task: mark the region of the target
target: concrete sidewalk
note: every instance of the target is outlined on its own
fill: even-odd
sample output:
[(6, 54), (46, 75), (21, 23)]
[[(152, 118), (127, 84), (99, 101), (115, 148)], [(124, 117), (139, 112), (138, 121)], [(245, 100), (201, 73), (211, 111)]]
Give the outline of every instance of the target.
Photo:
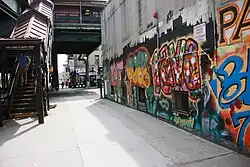
[(10, 121), (6, 123), (4, 128), (0, 129), (0, 167), (230, 167), (228, 166), (246, 167), (250, 167), (250, 159), (247, 158), (232, 151), (202, 139), (165, 123), (145, 114), (106, 100), (95, 100), (94, 95), (87, 98), (81, 98), (70, 101), (68, 96), (66, 103), (61, 96), (60, 101), (55, 109), (50, 111), (50, 115), (46, 119), (45, 124), (41, 125), (37, 125), (37, 121), (30, 119), (15, 121)]

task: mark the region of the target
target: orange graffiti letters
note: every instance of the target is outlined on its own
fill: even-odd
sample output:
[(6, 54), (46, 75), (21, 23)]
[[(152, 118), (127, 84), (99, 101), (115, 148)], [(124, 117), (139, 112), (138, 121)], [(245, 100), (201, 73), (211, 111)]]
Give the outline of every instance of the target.
[(248, 0), (244, 0), (244, 3), (240, 9), (239, 5), (232, 3), (223, 7), (218, 9), (218, 16), (219, 22), (218, 20), (219, 28), (219, 45), (221, 46), (226, 45), (229, 43), (227, 38), (225, 37), (228, 36), (228, 35), (226, 31), (232, 28), (234, 29), (232, 34), (230, 34), (230, 44), (239, 43), (237, 42), (242, 42), (242, 33), (245, 31), (250, 29), (250, 18), (249, 20), (248, 16), (250, 13), (250, 1)]

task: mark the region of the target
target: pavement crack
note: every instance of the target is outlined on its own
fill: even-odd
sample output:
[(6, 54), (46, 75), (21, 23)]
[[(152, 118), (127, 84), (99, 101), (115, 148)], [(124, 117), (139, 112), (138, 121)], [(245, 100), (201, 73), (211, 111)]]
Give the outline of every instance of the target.
[(83, 163), (83, 167), (85, 167), (84, 158), (82, 151), (82, 149), (80, 143), (76, 134), (75, 128), (73, 128), (74, 135), (77, 143), (77, 147), (80, 153), (82, 162)]
[(226, 156), (229, 155), (234, 154), (233, 150), (232, 152), (229, 152), (220, 154), (213, 156), (200, 159), (195, 160), (182, 163), (178, 163), (179, 166), (190, 164), (202, 162), (208, 160), (214, 159), (220, 157)]

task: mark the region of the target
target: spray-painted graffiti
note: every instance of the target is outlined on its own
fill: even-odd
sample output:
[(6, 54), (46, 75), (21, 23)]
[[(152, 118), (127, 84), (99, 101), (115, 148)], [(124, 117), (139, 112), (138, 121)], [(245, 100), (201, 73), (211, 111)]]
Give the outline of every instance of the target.
[(192, 91), (197, 89), (201, 87), (201, 82), (199, 62), (198, 51), (198, 44), (195, 40), (191, 38), (185, 39), (179, 39), (176, 43), (172, 42), (164, 44), (160, 49), (158, 54), (157, 49), (154, 53), (151, 60), (152, 66), (152, 71), (154, 75), (153, 83), (154, 81), (155, 94), (159, 96), (161, 93), (165, 96), (171, 95), (174, 87), (182, 88), (180, 90), (185, 90)]
[(113, 62), (111, 65), (111, 85), (116, 86), (121, 84), (121, 75), (123, 68), (123, 61), (119, 61), (121, 62)]
[(249, 33), (250, 27), (250, 21), (249, 17), (250, 11), (250, 0), (237, 0), (239, 1), (234, 1), (223, 7), (218, 9), (219, 37), (218, 44), (219, 44), (217, 60), (217, 64), (213, 69), (216, 79), (210, 80), (215, 95), (217, 96), (218, 102), (220, 109), (220, 115), (224, 122), (225, 129), (226, 129), (234, 142), (242, 149), (250, 150), (250, 101), (249, 97), (250, 91), (250, 72), (249, 68), (250, 54), (250, 37)]
[(127, 58), (126, 67), (126, 71), (128, 79), (134, 86), (143, 87), (145, 88), (150, 86), (150, 72), (148, 66), (150, 58), (150, 55), (145, 47), (139, 47), (134, 53), (130, 53)]
[(138, 93), (137, 89), (138, 87), (143, 88), (148, 88), (151, 84), (151, 78), (149, 65), (150, 55), (148, 51), (145, 47), (140, 47), (137, 49), (133, 53), (129, 53), (127, 57), (126, 66), (126, 76), (127, 100), (127, 104), (130, 106), (137, 108), (138, 106)]
[[(218, 50), (218, 69), (214, 67), (215, 74), (217, 78), (217, 83), (216, 87), (212, 87), (217, 94), (218, 100), (219, 105), (221, 109), (220, 113), (222, 118), (224, 119), (225, 125), (234, 142), (238, 144), (240, 148), (250, 148), (250, 140), (249, 142), (250, 134), (250, 119), (249, 115), (250, 107), (250, 101), (249, 97), (250, 89), (250, 73), (249, 69), (250, 51), (248, 43), (244, 44), (236, 44), (224, 47), (220, 47)], [(227, 55), (222, 53), (227, 52)], [(231, 56), (228, 55), (229, 52)]]
[(111, 75), (111, 84), (114, 88), (114, 95), (115, 101), (119, 102), (120, 103), (121, 103), (122, 95), (122, 87), (121, 89), (122, 81), (123, 64), (123, 63), (122, 59), (121, 61), (116, 61), (118, 62), (114, 61), (111, 65), (111, 69), (110, 67), (111, 71), (110, 70)]
[(246, 31), (250, 29), (250, 21), (249, 17), (250, 9), (250, 1), (248, 0), (236, 1), (235, 3), (231, 3), (223, 7), (218, 9), (219, 35), (219, 44), (220, 46), (224, 46), (228, 44), (234, 44), (239, 42), (243, 42), (243, 38), (246, 33)]
[(184, 91), (190, 92), (189, 99), (193, 101), (197, 104), (197, 103), (200, 98), (199, 96), (193, 96), (192, 92), (201, 89), (201, 82), (200, 59), (200, 49), (198, 43), (192, 38), (181, 38), (176, 42), (172, 42), (163, 44), (159, 50), (155, 50), (151, 59), (151, 62), (153, 78), (154, 93), (156, 97), (156, 107), (155, 107), (157, 115), (168, 120), (169, 120), (182, 127), (193, 128), (195, 120), (192, 114), (192, 110), (196, 110), (197, 120), (201, 113), (197, 107), (193, 109), (189, 108), (187, 110), (188, 115), (184, 117), (179, 117), (177, 113), (173, 113), (172, 102), (172, 96), (173, 90)]
[[(111, 65), (109, 69), (110, 75), (110, 85), (114, 86), (117, 98), (118, 102), (121, 94), (126, 94), (126, 101), (128, 105), (137, 109), (146, 108), (147, 112), (162, 119), (167, 120), (183, 128), (194, 129), (218, 141), (224, 138), (234, 142), (242, 149), (246, 149), (250, 151), (250, 100), (248, 97), (250, 94), (250, 38), (249, 34), (250, 26), (250, 0), (223, 0), (218, 11), (218, 47), (215, 51), (214, 32), (211, 27), (217, 24), (211, 22), (206, 22), (206, 28), (207, 38), (206, 42), (198, 44), (192, 37), (193, 29), (192, 25), (184, 24), (181, 15), (175, 23), (174, 27), (185, 30), (185, 32), (176, 31), (175, 29), (167, 31), (168, 33), (161, 36), (160, 41), (170, 41), (161, 45), (160, 49), (156, 49), (155, 38), (147, 40), (138, 45), (146, 47), (131, 48), (129, 46), (124, 49), (124, 56), (126, 56), (126, 64), (119, 64), (120, 59)], [(125, 92), (120, 88), (120, 84), (125, 81)], [(175, 108), (183, 103), (188, 104), (181, 109)], [(119, 75), (119, 70), (123, 73), (124, 76)], [(142, 103), (145, 105), (141, 108)], [(145, 97), (141, 96), (145, 93)]]

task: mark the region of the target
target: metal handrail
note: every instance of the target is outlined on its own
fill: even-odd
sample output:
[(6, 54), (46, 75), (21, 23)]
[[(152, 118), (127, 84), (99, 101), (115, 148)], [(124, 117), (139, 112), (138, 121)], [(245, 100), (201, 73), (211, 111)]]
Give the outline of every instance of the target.
[(14, 68), (15, 66), (15, 72), (13, 73), (11, 77), (10, 84), (9, 84), (10, 86), (8, 90), (8, 113), (9, 115), (12, 109), (13, 100), (17, 85), (19, 78), (19, 68), (20, 70), (18, 60), (19, 56), (18, 55), (15, 61)]
[[(12, 108), (13, 98), (13, 94), (15, 85), (16, 86), (15, 84), (17, 80), (17, 78), (16, 80), (18, 74), (19, 68), (18, 57), (20, 56), (17, 56), (16, 61), (15, 59), (14, 66), (15, 70), (11, 75), (8, 85), (9, 85), (7, 89), (7, 93), (6, 91), (5, 96), (1, 97), (0, 98), (1, 108), (3, 111), (0, 112), (0, 116), (2, 120), (2, 115), (7, 113), (5, 113), (4, 109), (5, 110), (7, 106), (9, 110), (11, 106)], [(8, 114), (7, 116), (9, 116)]]

